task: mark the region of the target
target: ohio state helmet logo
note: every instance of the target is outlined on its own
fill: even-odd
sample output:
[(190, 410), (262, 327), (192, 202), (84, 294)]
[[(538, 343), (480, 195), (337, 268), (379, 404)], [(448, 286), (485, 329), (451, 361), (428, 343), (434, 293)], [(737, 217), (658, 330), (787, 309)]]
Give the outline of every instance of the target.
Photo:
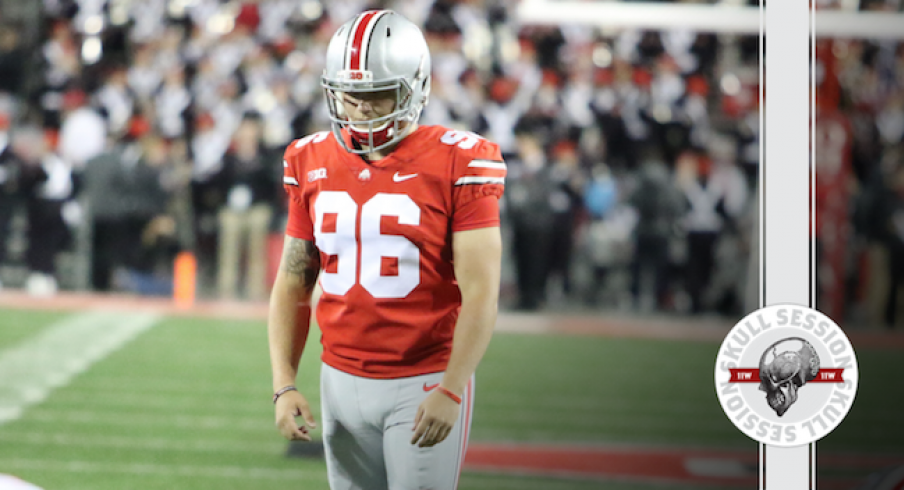
[(737, 427), (750, 437), (765, 444), (788, 447), (810, 443), (823, 437), (837, 426), (851, 407), (856, 390), (858, 378), (857, 365), (852, 346), (841, 329), (821, 312), (796, 305), (775, 305), (755, 311), (735, 325), (722, 344), (716, 365), (715, 377), (717, 393), (723, 409)]

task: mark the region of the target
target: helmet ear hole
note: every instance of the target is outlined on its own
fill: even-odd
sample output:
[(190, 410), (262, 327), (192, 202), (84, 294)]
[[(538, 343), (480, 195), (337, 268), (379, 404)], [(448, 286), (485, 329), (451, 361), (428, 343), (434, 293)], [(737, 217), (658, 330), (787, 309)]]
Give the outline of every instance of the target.
[(431, 87), (430, 82), (430, 77), (425, 77), (422, 82), (422, 91), (421, 89), (423, 95), (422, 99), (422, 103), (425, 104), (427, 103), (430, 92)]

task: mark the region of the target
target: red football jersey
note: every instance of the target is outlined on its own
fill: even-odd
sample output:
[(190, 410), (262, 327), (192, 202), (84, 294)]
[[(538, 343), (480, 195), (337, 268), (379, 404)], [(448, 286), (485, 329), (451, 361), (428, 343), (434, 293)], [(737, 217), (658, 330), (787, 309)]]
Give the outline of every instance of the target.
[(316, 133), (289, 144), (284, 157), (284, 183), (289, 196), (289, 219), (286, 232), (289, 236), (313, 241), (320, 251), (322, 268), (319, 279), (323, 292), (316, 310), (316, 318), (322, 331), (323, 361), (332, 367), (356, 375), (374, 378), (406, 377), (445, 370), (450, 355), (454, 328), (462, 304), (452, 265), (452, 232), (499, 225), (498, 200), (502, 194), (506, 170), (498, 146), (472, 133), (435, 126), (421, 126), (399, 143), (389, 156), (377, 162), (366, 162), (361, 156), (345, 152), (331, 131)]

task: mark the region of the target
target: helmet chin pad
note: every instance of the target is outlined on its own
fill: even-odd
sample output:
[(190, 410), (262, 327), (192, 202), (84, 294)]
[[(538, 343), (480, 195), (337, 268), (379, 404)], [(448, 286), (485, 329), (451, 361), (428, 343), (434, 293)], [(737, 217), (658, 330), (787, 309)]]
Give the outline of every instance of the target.
[(384, 145), (392, 139), (395, 133), (394, 128), (390, 121), (386, 121), (380, 127), (376, 128), (361, 129), (355, 128), (354, 124), (348, 124), (349, 133), (352, 139), (362, 146), (370, 148), (376, 148)]

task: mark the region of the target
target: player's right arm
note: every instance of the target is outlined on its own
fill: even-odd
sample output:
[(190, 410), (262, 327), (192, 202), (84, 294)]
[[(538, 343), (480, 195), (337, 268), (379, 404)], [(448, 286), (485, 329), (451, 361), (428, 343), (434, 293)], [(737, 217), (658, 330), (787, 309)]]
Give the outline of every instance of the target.
[[(278, 272), (271, 293), (268, 326), (269, 343), (274, 393), (286, 387), (295, 385), (299, 362), (307, 340), (310, 324), (312, 295), (320, 268), (319, 252), (312, 242), (287, 235)], [(299, 391), (287, 391), (278, 397), (275, 404), (276, 425), (283, 436), (290, 440), (311, 440), (308, 429), (317, 427), (306, 398)], [(295, 416), (302, 416), (306, 425), (298, 426), (295, 420)]]
[[(313, 292), (321, 265), (319, 251), (313, 241), (313, 228), (302, 191), (303, 182), (298, 178), (304, 171), (300, 154), (308, 143), (319, 136), (313, 135), (290, 144), (284, 155), (284, 187), (289, 197), (289, 215), (280, 265), (271, 292), (268, 326), (269, 345), (274, 393), (281, 393), (275, 401), (276, 424), (281, 434), (289, 440), (311, 440), (308, 430), (316, 425), (306, 398), (297, 391), (284, 391), (288, 386), (294, 390), (300, 359), (307, 340), (310, 324)], [(299, 426), (294, 419), (300, 415), (305, 423)]]

